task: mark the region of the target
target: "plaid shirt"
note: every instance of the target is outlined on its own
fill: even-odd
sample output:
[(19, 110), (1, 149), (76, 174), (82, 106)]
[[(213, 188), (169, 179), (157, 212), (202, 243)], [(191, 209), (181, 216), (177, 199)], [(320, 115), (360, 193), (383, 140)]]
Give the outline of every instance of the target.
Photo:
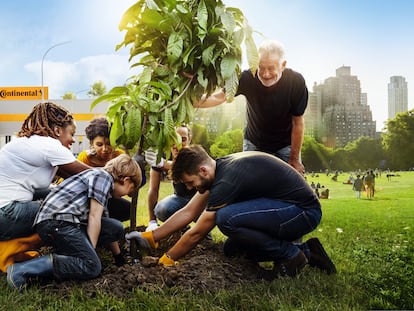
[(103, 216), (108, 217), (108, 213), (107, 204), (114, 187), (114, 181), (112, 176), (107, 172), (100, 168), (85, 170), (85, 171), (66, 179), (54, 189), (51, 192), (45, 199), (42, 204), (34, 222), (34, 225), (46, 220), (60, 220), (78, 224), (87, 224), (90, 206), (90, 199), (94, 199), (100, 203), (104, 208)]

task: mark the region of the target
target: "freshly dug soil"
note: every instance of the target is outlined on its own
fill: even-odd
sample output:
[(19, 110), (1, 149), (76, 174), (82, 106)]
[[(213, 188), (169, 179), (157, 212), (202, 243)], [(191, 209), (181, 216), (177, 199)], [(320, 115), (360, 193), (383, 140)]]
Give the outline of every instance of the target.
[[(179, 264), (171, 267), (164, 267), (158, 264), (158, 260), (181, 236), (182, 232), (173, 235), (168, 239), (161, 242), (159, 248), (137, 260), (128, 259), (128, 263), (121, 267), (114, 265), (112, 256), (108, 250), (99, 250), (103, 268), (102, 272), (98, 278), (87, 281), (72, 280), (48, 283), (41, 285), (61, 296), (65, 296), (75, 286), (91, 297), (95, 296), (98, 292), (121, 297), (129, 294), (135, 288), (146, 287), (153, 285), (161, 289), (167, 287), (178, 287), (181, 291), (214, 292), (223, 289), (230, 289), (240, 284), (266, 279), (271, 272), (262, 268), (257, 264), (242, 258), (227, 258), (222, 251), (222, 242), (218, 243), (206, 238), (188, 254), (179, 260)], [(137, 228), (140, 232), (146, 228)]]

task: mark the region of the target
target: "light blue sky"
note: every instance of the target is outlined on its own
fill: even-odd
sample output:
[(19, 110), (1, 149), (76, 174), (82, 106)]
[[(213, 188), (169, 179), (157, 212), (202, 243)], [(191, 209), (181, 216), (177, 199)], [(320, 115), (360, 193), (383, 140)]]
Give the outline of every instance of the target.
[[(260, 32), (267, 38), (279, 40), (286, 46), (288, 67), (303, 73), (310, 91), (315, 81), (321, 83), (327, 78), (335, 75), (335, 70), (342, 65), (351, 66), (351, 74), (358, 76), (361, 82), (362, 91), (368, 94), (368, 103), (377, 122), (377, 129), (381, 129), (387, 117), (387, 85), (392, 75), (402, 75), (407, 79), (409, 91), (409, 109), (414, 108), (414, 1), (410, 0), (256, 0), (225, 0), (226, 5), (240, 8), (254, 29)], [(129, 70), (128, 57), (130, 52), (124, 48), (115, 53), (115, 46), (123, 40), (123, 34), (117, 30), (122, 13), (136, 1), (128, 0), (48, 0), (36, 1), (15, 0), (2, 2), (0, 13), (0, 86), (41, 86), (41, 60), (48, 48), (60, 42), (71, 41), (49, 51), (44, 60), (44, 85), (49, 87), (49, 99), (59, 99), (67, 91), (78, 92), (78, 98), (86, 98), (85, 90), (97, 80), (103, 80), (108, 89), (124, 83), (133, 72)], [(256, 35), (256, 44), (260, 43), (264, 38)]]

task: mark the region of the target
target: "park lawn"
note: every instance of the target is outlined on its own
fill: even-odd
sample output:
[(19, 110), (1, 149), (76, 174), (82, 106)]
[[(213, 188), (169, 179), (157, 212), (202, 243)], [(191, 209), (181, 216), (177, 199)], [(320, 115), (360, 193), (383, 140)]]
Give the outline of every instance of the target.
[[(321, 201), (323, 210), (323, 219), (317, 229), (308, 236), (318, 236), (336, 265), (339, 272), (335, 275), (327, 275), (311, 269), (306, 269), (298, 278), (278, 279), (266, 284), (260, 283), (247, 286), (237, 286), (231, 291), (219, 290), (213, 293), (199, 293), (183, 292), (178, 289), (138, 288), (126, 298), (122, 298), (106, 295), (87, 297), (80, 291), (75, 289), (64, 297), (56, 297), (40, 288), (32, 287), (27, 292), (20, 294), (8, 288), (4, 273), (0, 283), (0, 310), (9, 310), (13, 301), (14, 310), (195, 310), (356, 310), (379, 309), (414, 309), (414, 277), (413, 240), (414, 210), (413, 206), (414, 192), (414, 172), (401, 172), (389, 182), (384, 175), (376, 180), (376, 192), (374, 198), (368, 201), (363, 193), (361, 199), (357, 200), (351, 185), (343, 184), (348, 178), (349, 174), (340, 174), (336, 182), (331, 180), (331, 176), (322, 173), (317, 177), (306, 176), (309, 183), (313, 180), (320, 183), (330, 190), (330, 199)], [(140, 190), (137, 217), (139, 225), (147, 225), (146, 195), (148, 184)], [(173, 190), (168, 182), (163, 182), (161, 188), (161, 198)], [(215, 228), (213, 235), (214, 240), (220, 240), (225, 237)]]

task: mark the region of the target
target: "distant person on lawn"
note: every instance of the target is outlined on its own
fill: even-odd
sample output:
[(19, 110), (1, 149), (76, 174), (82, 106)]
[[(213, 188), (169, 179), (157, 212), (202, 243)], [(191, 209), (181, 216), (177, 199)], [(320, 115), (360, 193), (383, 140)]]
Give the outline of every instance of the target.
[(364, 187), (363, 180), (361, 179), (359, 174), (355, 177), (358, 177), (354, 180), (353, 185), (353, 189), (356, 193), (357, 200), (361, 198), (361, 191), (363, 191)]

